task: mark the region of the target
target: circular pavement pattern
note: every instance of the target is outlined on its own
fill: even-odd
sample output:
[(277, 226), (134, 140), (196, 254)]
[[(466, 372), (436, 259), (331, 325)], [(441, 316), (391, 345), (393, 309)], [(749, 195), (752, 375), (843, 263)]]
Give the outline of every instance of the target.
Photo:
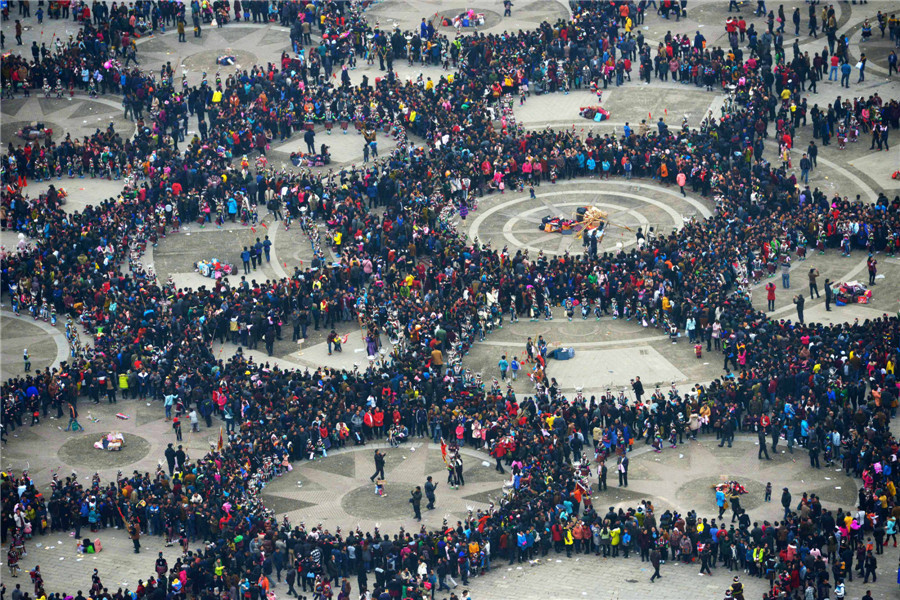
[[(384, 520), (396, 518), (413, 513), (412, 505), (409, 501), (410, 493), (415, 486), (408, 483), (401, 483), (387, 482), (385, 486), (386, 496), (379, 497), (375, 493), (375, 488), (374, 484), (365, 485), (352, 490), (341, 499), (341, 508), (349, 515), (363, 519), (376, 520)], [(427, 501), (423, 491), (422, 511), (426, 510)]]
[[(685, 217), (710, 217), (711, 211), (701, 200), (683, 196), (676, 190), (634, 180), (624, 181), (572, 180), (550, 188), (555, 190), (539, 193), (532, 199), (528, 194), (505, 198), (495, 196), (484, 201), (487, 206), (471, 214), (469, 221), (459, 223), (463, 228), (468, 224), (469, 239), (478, 237), (481, 242), (491, 241), (497, 245), (554, 255), (583, 252), (582, 240), (571, 233), (548, 233), (539, 228), (545, 216), (573, 218), (577, 208), (584, 206), (596, 206), (608, 213), (610, 224), (599, 247), (600, 253), (636, 245), (636, 232), (640, 226), (646, 233), (652, 226), (657, 233), (668, 233), (670, 228), (682, 228)], [(487, 232), (483, 238), (479, 235), (483, 226)]]
[[(484, 25), (479, 25), (476, 27), (460, 27), (461, 31), (468, 32), (478, 29), (488, 29), (495, 26), (501, 22), (502, 18), (501, 14), (491, 10), (475, 7), (469, 7), (477, 14), (482, 13), (484, 16)], [(445, 17), (451, 25), (447, 26), (440, 25), (439, 28), (448, 29), (456, 29), (452, 24), (452, 20), (464, 12), (468, 12), (468, 9), (455, 9), (453, 10), (439, 11), (437, 14), (440, 19), (439, 25)]]
[[(548, 254), (561, 254), (565, 252), (579, 252), (582, 245), (582, 239), (575, 236), (573, 231), (562, 233), (548, 233), (540, 228), (541, 218), (549, 212), (549, 208), (542, 205), (516, 213), (503, 225), (503, 236), (514, 248), (525, 248), (532, 252), (543, 251)], [(600, 251), (609, 250), (621, 243), (623, 248), (636, 244), (635, 238), (626, 241), (620, 239), (625, 232), (634, 231), (640, 226), (646, 231), (650, 224), (649, 220), (642, 214), (633, 209), (606, 202), (592, 202), (591, 204), (607, 212), (613, 225), (607, 230), (607, 234), (613, 234), (606, 237), (599, 247)], [(563, 211), (558, 215), (549, 215), (573, 218), (577, 207), (586, 206), (584, 201), (553, 202), (554, 207), (568, 207), (569, 211)]]
[(58, 353), (57, 343), (51, 335), (24, 317), (12, 317), (4, 314), (1, 319), (3, 335), (3, 343), (0, 349), (0, 371), (4, 380), (10, 377), (24, 375), (24, 366), (23, 353), (27, 349), (31, 360), (32, 372), (50, 367), (56, 360)]
[[(226, 49), (201, 51), (186, 58), (182, 61), (182, 66), (190, 70), (205, 72), (211, 80), (216, 72), (222, 73), (224, 80), (225, 74), (237, 69), (249, 68), (254, 64), (260, 63), (254, 53), (242, 49), (228, 48)], [(219, 57), (224, 55), (235, 56), (235, 64), (230, 66), (224, 65), (220, 65), (216, 62)]]
[[(144, 458), (149, 454), (151, 445), (145, 438), (131, 433), (124, 433), (125, 444), (120, 451), (107, 451), (94, 448), (94, 443), (100, 440), (105, 433), (100, 434), (94, 433), (83, 433), (77, 434), (62, 445), (58, 452), (59, 459), (68, 465), (86, 466), (96, 470), (112, 468), (123, 468)], [(83, 414), (82, 419), (86, 418)]]
[[(690, 480), (677, 489), (676, 496), (680, 499), (684, 498), (688, 500), (684, 504), (688, 506), (704, 506), (715, 502), (715, 493), (714, 486), (725, 481), (723, 477), (705, 477)], [(743, 509), (752, 510), (762, 504), (764, 498), (765, 484), (745, 476), (736, 477), (736, 480), (745, 487), (748, 493), (740, 496), (740, 502)], [(732, 514), (729, 508), (725, 515)], [(703, 502), (703, 497), (709, 500)]]
[[(23, 127), (31, 125), (32, 121), (8, 121), (4, 118), (4, 122), (0, 126), (0, 136), (5, 143), (12, 142), (16, 144), (24, 143), (24, 140), (15, 134)], [(65, 129), (58, 124), (47, 120), (40, 120), (39, 122), (43, 123), (44, 127), (52, 129), (54, 138), (61, 139), (69, 129)], [(42, 145), (45, 140), (41, 139)]]

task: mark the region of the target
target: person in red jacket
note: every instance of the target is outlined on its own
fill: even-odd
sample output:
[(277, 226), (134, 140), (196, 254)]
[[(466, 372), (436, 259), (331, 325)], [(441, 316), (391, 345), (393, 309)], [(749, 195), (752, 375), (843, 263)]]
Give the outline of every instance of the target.
[(553, 524), (551, 528), (551, 533), (553, 541), (555, 551), (558, 553), (562, 551), (562, 531), (561, 527), (558, 522)]
[(367, 439), (371, 440), (373, 436), (374, 418), (372, 414), (371, 410), (367, 410), (364, 415), (363, 420), (365, 428), (365, 435)]
[(501, 440), (497, 442), (492, 452), (496, 462), (495, 470), (502, 474), (506, 474), (504, 470), (501, 463), (502, 458), (506, 455), (506, 446), (505, 442)]
[(775, 291), (776, 287), (774, 283), (770, 281), (770, 282), (766, 284), (765, 288), (767, 292), (768, 311), (774, 311), (775, 307)]
[(373, 414), (374, 426), (374, 432), (376, 436), (380, 438), (384, 436), (384, 413), (380, 408), (376, 408)]

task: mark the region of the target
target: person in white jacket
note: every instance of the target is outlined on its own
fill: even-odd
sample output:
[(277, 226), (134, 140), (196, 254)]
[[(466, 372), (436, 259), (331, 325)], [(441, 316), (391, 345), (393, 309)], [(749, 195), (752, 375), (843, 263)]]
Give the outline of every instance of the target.
[(844, 600), (845, 596), (845, 586), (842, 580), (838, 580), (834, 589), (835, 596), (836, 600)]

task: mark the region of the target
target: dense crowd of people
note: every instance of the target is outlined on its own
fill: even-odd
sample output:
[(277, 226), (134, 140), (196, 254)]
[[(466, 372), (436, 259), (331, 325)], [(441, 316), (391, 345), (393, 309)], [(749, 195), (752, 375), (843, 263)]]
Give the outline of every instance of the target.
[[(139, 10), (178, 19), (177, 3), (118, 5), (118, 18), (85, 20), (77, 38), (33, 62), (14, 54), (3, 58), (4, 86), (86, 65), (85, 89), (119, 94), (138, 125), (133, 139), (123, 139), (112, 126), (89, 137), (11, 144), (3, 156), (2, 225), (36, 240), (4, 255), (1, 289), (19, 314), (66, 314), (93, 338), (60, 366), (2, 382), (4, 434), (50, 414), (76, 421), (80, 404), (134, 398), (159, 401), (170, 415), (224, 420), (228, 435), (221, 446), (194, 460), (170, 446), (165, 468), (106, 481), (57, 478), (42, 493), (26, 473), (4, 475), (2, 533), (12, 570), (29, 537), (46, 532), (125, 527), (139, 552), (141, 534), (160, 536), (186, 550), (176, 565), (157, 559), (153, 575), (134, 589), (137, 598), (261, 598), (284, 573), (290, 589), (348, 599), (356, 576), (356, 593), (424, 598), (490, 569), (492, 560), (531, 561), (552, 552), (637, 555), (657, 568), (665, 560), (686, 560), (768, 579), (771, 597), (827, 597), (830, 589), (876, 573), (878, 556), (897, 527), (897, 441), (889, 429), (899, 399), (895, 370), (900, 322), (893, 316), (838, 326), (768, 318), (750, 304), (751, 283), (813, 249), (892, 254), (900, 249), (900, 198), (862, 202), (812, 189), (791, 168), (793, 143), (809, 116), (821, 145), (853, 126), (884, 144), (900, 123), (899, 101), (872, 96), (808, 107), (800, 92), (827, 68), (798, 53), (788, 60), (773, 28), (727, 50), (669, 36), (654, 50), (631, 30), (647, 10), (646, 2), (576, 3), (573, 18), (510, 35), (474, 34), (449, 40), (427, 25), (409, 34), (374, 29), (356, 2), (309, 2), (304, 15), (286, 14), (297, 56), (195, 86), (177, 85), (171, 65), (149, 74), (114, 62)], [(280, 524), (258, 496), (268, 479), (331, 448), (387, 438), (393, 425), (415, 435), (487, 451), (514, 474), (501, 504), (433, 531), (364, 532)], [(459, 361), (474, 341), (507, 319), (547, 317), (577, 299), (600, 317), (632, 318), (645, 327), (680, 331), (722, 353), (728, 375), (688, 393), (635, 393), (635, 403), (609, 396), (569, 401), (546, 371), (540, 343), (523, 349), (536, 389), (528, 398), (469, 377)], [(734, 499), (732, 520), (655, 511), (650, 503), (619, 511), (591, 506), (591, 477), (605, 490), (607, 463), (627, 486), (628, 452), (638, 443), (710, 433), (729, 445), (737, 430), (805, 449), (812, 468), (835, 462), (861, 483), (857, 506), (827, 511), (813, 494), (782, 496), (784, 519), (756, 524)], [(585, 236), (585, 254), (551, 257), (489, 247), (458, 234), (451, 215), (465, 215), (477, 196), (596, 175), (647, 178), (692, 189), (715, 204), (715, 215), (668, 234), (642, 235), (633, 249), (604, 253), (596, 236)], [(330, 265), (321, 257), (278, 282), (220, 277), (210, 290), (179, 288), (141, 265), (143, 249), (190, 221), (252, 220), (262, 206), (313, 231), (324, 221), (330, 246), (339, 260)], [(512, 96), (627, 84), (633, 59), (645, 80), (673, 78), (730, 94), (726, 108), (694, 127), (641, 122), (617, 135), (521, 129), (511, 110)], [(362, 167), (330, 172), (274, 170), (263, 160), (269, 141), (294, 135), (310, 122), (353, 122), (365, 134), (380, 128), (398, 139), (397, 149)], [(292, 326), (295, 340), (343, 321), (359, 323), (372, 359), (362, 372), (285, 370), (244, 356), (215, 357), (212, 341), (268, 347)], [(54, 192), (29, 198), (27, 182), (68, 176), (123, 178), (123, 193), (78, 212), (66, 212)], [(400, 81), (391, 64), (402, 58), (455, 68), (437, 80)], [(380, 60), (387, 76), (354, 87), (343, 75), (356, 59)], [(232, 12), (269, 15), (276, 3), (193, 3), (225, 20)], [(88, 596), (124, 598), (132, 592), (106, 590), (95, 573)], [(310, 46), (302, 23), (315, 22), (324, 41)], [(662, 0), (658, 12), (681, 15), (681, 3)], [(394, 353), (380, 352), (382, 336), (396, 340)], [(188, 140), (186, 123), (196, 116), (199, 134)], [(816, 144), (809, 145), (806, 170), (815, 169)], [(37, 573), (34, 598), (48, 596)], [(827, 6), (821, 22), (827, 28), (835, 15)], [(729, 593), (744, 594), (738, 577)]]

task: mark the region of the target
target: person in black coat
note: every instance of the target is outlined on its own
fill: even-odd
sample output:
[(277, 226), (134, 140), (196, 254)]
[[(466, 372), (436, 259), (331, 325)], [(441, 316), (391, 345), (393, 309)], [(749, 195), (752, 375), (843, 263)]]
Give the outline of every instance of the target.
[(793, 301), (797, 308), (798, 320), (800, 323), (804, 323), (804, 313), (803, 315), (805, 301), (805, 297), (801, 294), (794, 297)]
[(375, 473), (370, 477), (370, 481), (374, 481), (377, 475), (379, 479), (385, 479), (384, 467), (385, 463), (385, 454), (376, 449), (374, 453), (375, 469)]
[(655, 579), (661, 577), (659, 570), (661, 562), (661, 555), (658, 549), (654, 547), (650, 552), (650, 561), (654, 568), (654, 572), (651, 578), (651, 582), (654, 582)]
[(637, 402), (640, 403), (642, 395), (644, 394), (644, 389), (639, 377), (637, 377), (631, 381), (631, 385)]
[(175, 454), (176, 460), (176, 464), (179, 469), (183, 469), (186, 461), (186, 454), (183, 449), (183, 448), (180, 444)]
[(423, 494), (422, 493), (421, 486), (416, 486), (416, 488), (411, 492), (411, 496), (409, 500), (413, 507), (414, 513), (414, 517), (417, 521), (421, 521), (421, 503)]
[(438, 484), (432, 481), (432, 476), (428, 476), (424, 487), (425, 493), (426, 498), (428, 499), (428, 503), (426, 507), (429, 510), (434, 510), (435, 506), (434, 506), (436, 499), (435, 491)]
[(170, 478), (173, 475), (176, 462), (176, 452), (173, 447), (173, 443), (169, 443), (164, 453), (167, 463)]
[(287, 594), (297, 596), (297, 592), (295, 591), (293, 587), (296, 580), (297, 567), (296, 564), (293, 566), (288, 568), (285, 577), (285, 581), (288, 586)]

